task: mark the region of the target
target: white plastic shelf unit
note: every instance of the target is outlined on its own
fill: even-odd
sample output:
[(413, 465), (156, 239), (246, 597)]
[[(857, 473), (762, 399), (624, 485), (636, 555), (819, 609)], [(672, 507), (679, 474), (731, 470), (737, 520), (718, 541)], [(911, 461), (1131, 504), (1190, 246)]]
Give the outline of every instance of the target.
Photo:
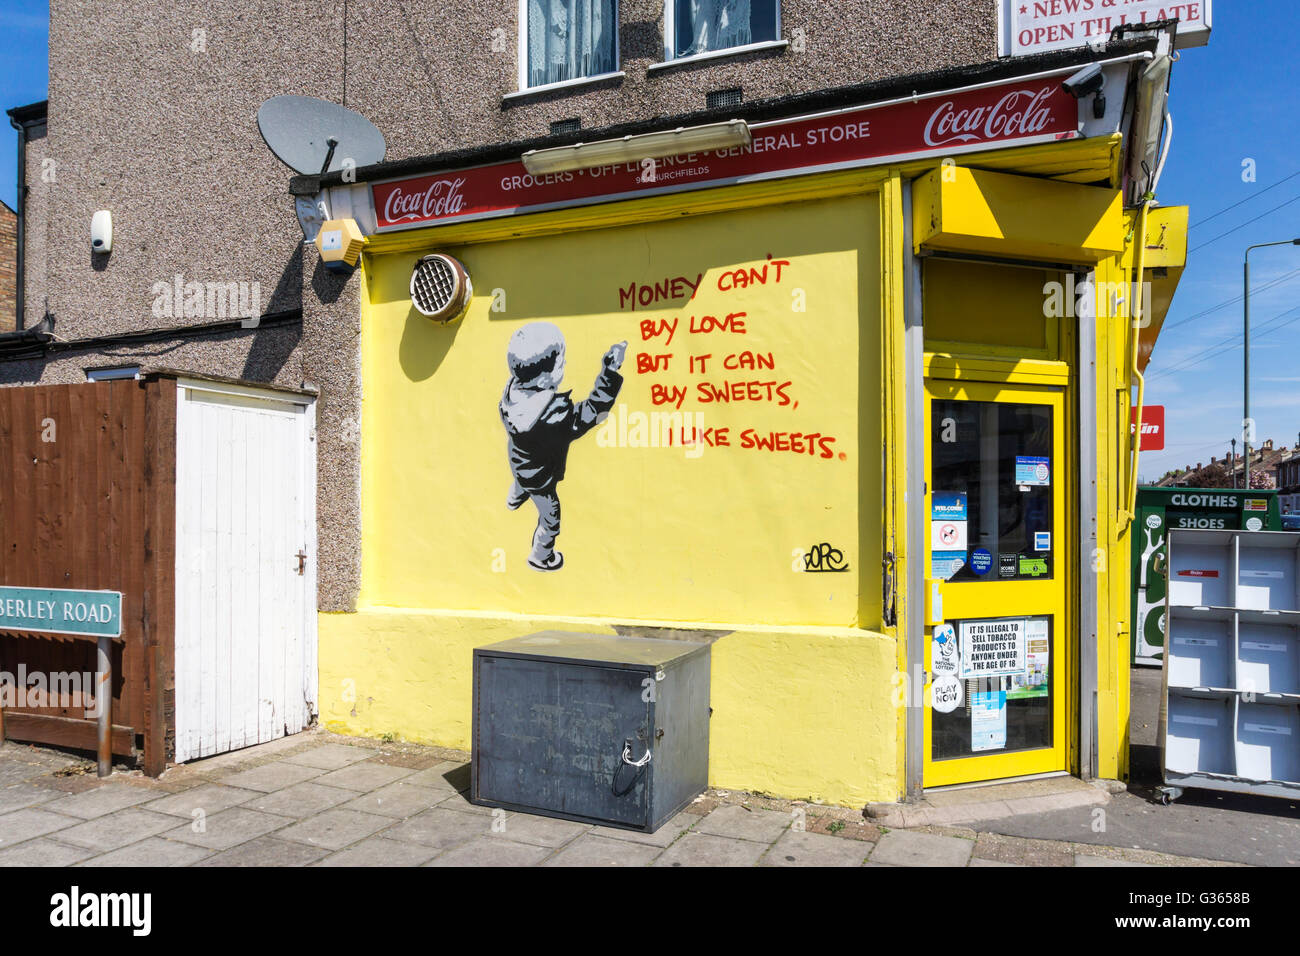
[(1175, 788), (1192, 787), (1293, 798), (1300, 796), (1300, 532), (1204, 531), (1170, 532), (1167, 553), (1167, 598), (1161, 736), (1164, 783)]

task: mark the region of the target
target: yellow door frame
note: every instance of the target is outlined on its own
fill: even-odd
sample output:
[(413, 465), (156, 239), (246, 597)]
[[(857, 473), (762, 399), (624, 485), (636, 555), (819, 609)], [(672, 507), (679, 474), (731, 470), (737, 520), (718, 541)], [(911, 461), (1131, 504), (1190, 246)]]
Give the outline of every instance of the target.
[[(1035, 363), (1033, 368), (1017, 369), (1017, 363), (1007, 363), (993, 381), (976, 381), (956, 365), (928, 360), (925, 388), (923, 443), (926, 475), (925, 514), (929, 516), (933, 490), (930, 479), (931, 468), (932, 402), (936, 399), (1048, 405), (1053, 411), (1053, 535), (1055, 559), (1053, 577), (1046, 581), (994, 581), (941, 584), (947, 619), (1007, 617), (1010, 610), (1030, 616), (1050, 615), (1053, 619), (1049, 671), (1052, 688), (1052, 747), (1040, 749), (997, 753), (935, 761), (932, 757), (932, 709), (924, 706), (924, 748), (923, 779), (925, 788), (1070, 770), (1073, 752), (1074, 714), (1075, 665), (1073, 595), (1076, 577), (1069, 543), (1073, 541), (1069, 471), (1065, 449), (1074, 447), (1067, 392), (1068, 366), (1063, 363)], [(925, 669), (928, 687), (931, 678), (930, 639), (925, 642)], [(931, 551), (928, 533), (925, 538), (925, 567), (929, 573)], [(984, 369), (982, 378), (994, 378)], [(1044, 378), (1057, 380), (1045, 385)]]

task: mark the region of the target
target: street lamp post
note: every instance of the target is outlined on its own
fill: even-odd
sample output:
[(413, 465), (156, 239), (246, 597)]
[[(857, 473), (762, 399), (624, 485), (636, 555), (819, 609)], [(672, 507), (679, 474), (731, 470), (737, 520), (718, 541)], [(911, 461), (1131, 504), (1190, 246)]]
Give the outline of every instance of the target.
[(1249, 254), (1255, 249), (1286, 245), (1300, 246), (1300, 238), (1297, 239), (1257, 244), (1248, 247), (1245, 252), (1244, 261), (1244, 318), (1243, 409), (1244, 479), (1245, 490), (1250, 491), (1251, 442), (1253, 430), (1250, 419), (1250, 307), (1249, 303), (1250, 285), (1250, 269)]
[(1231, 457), (1229, 465), (1233, 483), (1233, 488), (1237, 489), (1237, 482), (1235, 468), (1235, 448), (1237, 441), (1234, 437), (1230, 442), (1232, 450)]

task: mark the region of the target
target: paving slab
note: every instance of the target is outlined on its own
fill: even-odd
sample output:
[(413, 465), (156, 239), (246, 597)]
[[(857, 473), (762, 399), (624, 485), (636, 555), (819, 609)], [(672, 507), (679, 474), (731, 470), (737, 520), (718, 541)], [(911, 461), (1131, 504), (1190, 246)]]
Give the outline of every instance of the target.
[(281, 839), (324, 847), (330, 850), (338, 850), (363, 839), (392, 824), (392, 818), (352, 810), (330, 809), (286, 827), (277, 834)]
[(283, 760), (278, 760), (251, 769), (235, 772), (220, 778), (221, 783), (228, 786), (265, 792), (273, 792), (320, 776), (324, 773), (320, 769), (287, 763)]
[(990, 859), (980, 858), (972, 858), (969, 863), (969, 867), (979, 868), (996, 867), (1010, 867), (1015, 868), (1024, 864), (1019, 864)]
[(427, 862), (440, 852), (437, 848), (414, 843), (406, 843), (375, 836), (364, 840), (344, 850), (336, 852), (312, 865), (320, 867), (398, 867), (419, 866)]
[(555, 848), (565, 844), (591, 829), (591, 825), (532, 814), (514, 813), (500, 820), (498, 825), (491, 830), (492, 835), (499, 835), (514, 841), (540, 846)]
[(662, 852), (658, 846), (609, 838), (592, 831), (579, 836), (546, 860), (543, 866), (570, 867), (630, 867), (647, 866)]
[(665, 850), (654, 862), (653, 866), (754, 866), (767, 848), (764, 844), (753, 841), (730, 838), (691, 831), (687, 833)]
[(469, 765), (450, 761), (444, 761), (402, 779), (404, 783), (453, 792), (469, 789)]
[(788, 814), (770, 810), (750, 809), (737, 805), (720, 806), (708, 814), (693, 828), (693, 832), (709, 834), (770, 844), (789, 828), (793, 817)]
[(326, 773), (315, 780), (320, 784), (364, 793), (374, 790), (410, 776), (416, 772), (406, 768), (379, 763), (369, 760)]
[(0, 814), (45, 803), (59, 797), (59, 792), (27, 782), (20, 782), (0, 789)]
[(94, 855), (95, 851), (86, 848), (67, 845), (42, 837), (38, 837), (0, 851), (0, 867), (60, 867), (69, 866)]
[(375, 756), (375, 751), (365, 748), (342, 744), (326, 743), (300, 753), (283, 758), (286, 763), (293, 763), (328, 771), (344, 768), (352, 764), (370, 759)]
[(425, 865), (429, 867), (482, 867), (535, 866), (552, 854), (552, 849), (512, 841), (501, 836), (483, 835), (466, 844), (447, 850)]
[(41, 776), (49, 773), (49, 768), (29, 763), (25, 761), (13, 760), (0, 764), (0, 786), (6, 786), (27, 781), (34, 777)]
[(700, 820), (700, 816), (686, 812), (682, 812), (664, 823), (657, 831), (650, 833), (629, 830), (613, 827), (597, 826), (592, 830), (597, 836), (663, 848), (671, 844), (685, 831)]
[(300, 819), (331, 809), (356, 797), (355, 791), (321, 785), (312, 780), (287, 787), (273, 793), (259, 794), (245, 804), (247, 808), (278, 815)]
[(144, 805), (144, 809), (190, 819), (194, 819), (194, 811), (201, 810), (209, 816), (264, 795), (259, 791), (217, 784), (203, 784), (187, 790), (154, 800)]
[(869, 842), (802, 831), (786, 830), (761, 859), (764, 866), (792, 867), (860, 867), (874, 847)]
[(278, 839), (274, 836), (266, 836), (255, 839), (209, 857), (194, 865), (201, 867), (226, 867), (307, 866), (330, 852), (326, 848)]
[(7, 847), (35, 837), (42, 836), (83, 822), (78, 818), (57, 814), (41, 808), (27, 808), (0, 815), (0, 848)]
[(891, 830), (881, 837), (870, 857), (872, 862), (904, 866), (939, 866), (958, 867), (965, 866), (971, 857), (975, 841), (953, 837), (903, 830)]
[(46, 809), (87, 820), (156, 799), (159, 793), (121, 783), (108, 783), (97, 788), (59, 798), (45, 805)]
[(176, 826), (176, 820), (174, 816), (131, 807), (59, 830), (57, 837), (59, 841), (103, 852), (109, 851), (135, 843), (147, 837), (157, 835)]
[(490, 821), (478, 819), (469, 814), (435, 807), (398, 823), (384, 833), (387, 838), (405, 842), (412, 842), (438, 848), (446, 848), (467, 842), (474, 838), (489, 833)]
[(265, 835), (292, 823), (291, 819), (241, 807), (231, 807), (190, 823), (168, 831), (163, 834), (167, 839), (215, 850), (223, 850)]
[(346, 791), (351, 799), (343, 804), (344, 808), (382, 815), (399, 819), (404, 819), (431, 808), (446, 799), (447, 792), (426, 787), (408, 784), (404, 779), (357, 797), (350, 791)]
[(507, 811), (500, 808), (481, 806), (469, 802), (468, 794), (463, 792), (451, 792), (438, 804), (439, 808), (485, 816), (492, 816), (511, 815), (511, 811)]
[(179, 867), (190, 866), (210, 855), (211, 851), (203, 847), (183, 844), (157, 837), (150, 837), (141, 841), (89, 859), (79, 865), (89, 867)]

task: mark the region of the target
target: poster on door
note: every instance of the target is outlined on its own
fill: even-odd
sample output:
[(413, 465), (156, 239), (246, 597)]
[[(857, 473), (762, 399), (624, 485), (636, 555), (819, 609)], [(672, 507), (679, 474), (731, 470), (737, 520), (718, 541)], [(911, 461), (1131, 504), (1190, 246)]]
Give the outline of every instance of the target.
[(1023, 618), (1010, 619), (966, 620), (960, 622), (961, 678), (974, 679), (1025, 674), (1026, 668), (1026, 636), (1027, 620)]
[(963, 492), (935, 492), (932, 497), (931, 512), (931, 577), (942, 580), (950, 580), (967, 564), (968, 526), (967, 495)]
[(973, 693), (971, 700), (971, 751), (978, 752), (1005, 749), (1007, 742), (1007, 712), (1006, 707), (1007, 695), (1004, 690)]
[(1026, 622), (1026, 668), (1024, 674), (1012, 675), (1008, 678), (1008, 700), (1019, 700), (1046, 697), (1049, 693), (1050, 643), (1050, 629), (1048, 617), (1029, 618)]

